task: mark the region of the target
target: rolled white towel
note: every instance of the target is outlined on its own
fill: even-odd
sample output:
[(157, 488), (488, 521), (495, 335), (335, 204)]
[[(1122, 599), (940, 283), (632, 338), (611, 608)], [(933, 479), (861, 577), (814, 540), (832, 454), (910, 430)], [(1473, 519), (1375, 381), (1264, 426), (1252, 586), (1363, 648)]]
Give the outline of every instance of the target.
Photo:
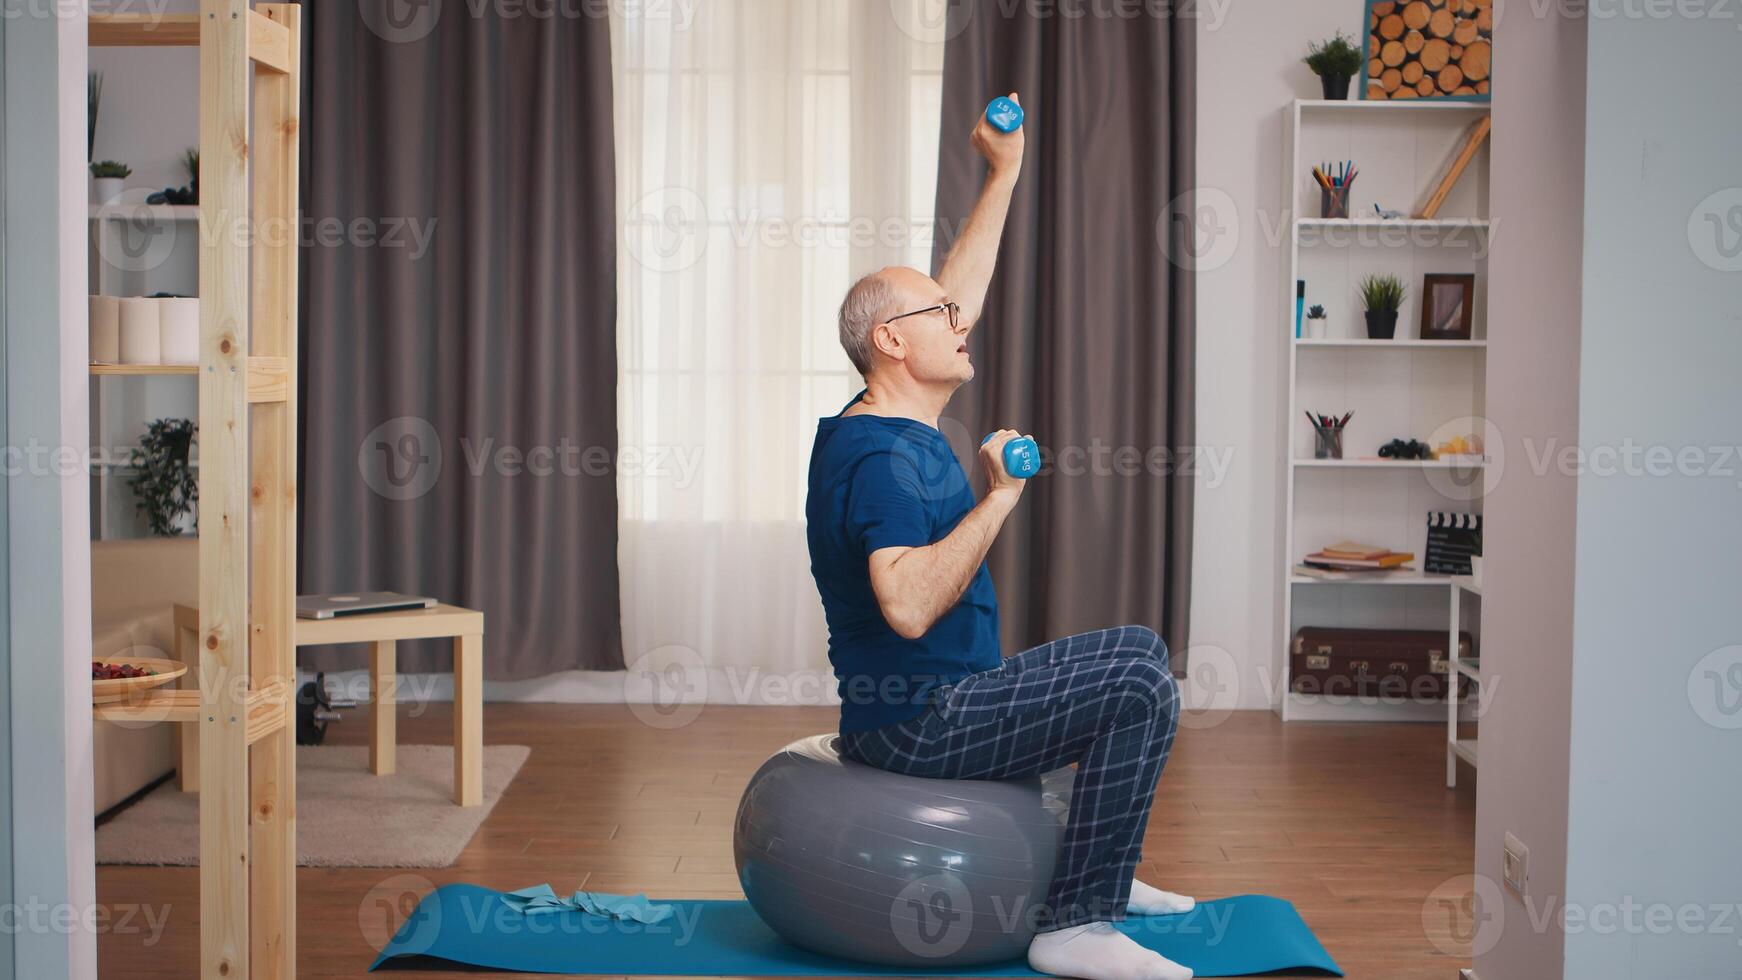
[(120, 299), (119, 333), (119, 361), (123, 364), (145, 365), (161, 363), (161, 342), (160, 305), (158, 300), (144, 297), (128, 297)]
[(91, 363), (114, 364), (119, 362), (120, 298), (115, 296), (93, 295), (89, 297), (89, 359)]
[(161, 318), (161, 363), (186, 365), (197, 364), (199, 360), (199, 301), (196, 297), (159, 298)]

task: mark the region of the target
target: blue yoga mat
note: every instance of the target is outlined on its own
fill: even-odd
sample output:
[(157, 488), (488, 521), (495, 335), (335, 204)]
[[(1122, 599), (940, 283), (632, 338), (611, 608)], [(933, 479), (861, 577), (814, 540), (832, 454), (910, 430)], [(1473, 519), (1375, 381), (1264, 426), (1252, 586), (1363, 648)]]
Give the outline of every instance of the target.
[[(526, 916), (509, 908), (495, 891), (468, 884), (452, 884), (426, 895), (370, 969), (375, 970), (400, 957), (430, 957), (463, 965), (521, 972), (619, 975), (762, 976), (824, 975), (883, 976), (1040, 977), (1020, 960), (985, 967), (930, 971), (874, 966), (811, 953), (788, 944), (771, 931), (744, 901), (669, 901), (675, 914), (658, 924), (644, 924), (576, 911)], [(1203, 903), (1186, 915), (1128, 918), (1118, 926), (1145, 946), (1193, 969), (1198, 977), (1242, 976), (1285, 970), (1344, 975), (1288, 901), (1264, 896), (1244, 896)]]

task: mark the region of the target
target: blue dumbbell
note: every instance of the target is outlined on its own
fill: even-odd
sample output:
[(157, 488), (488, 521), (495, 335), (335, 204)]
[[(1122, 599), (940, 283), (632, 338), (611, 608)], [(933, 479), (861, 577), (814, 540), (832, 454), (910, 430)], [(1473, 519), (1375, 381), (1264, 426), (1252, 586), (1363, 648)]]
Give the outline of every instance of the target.
[(991, 100), (985, 112), (987, 121), (996, 129), (1005, 133), (1013, 132), (1023, 124), (1024, 112), (1018, 104), (1005, 96), (1000, 96)]
[[(1024, 435), (1009, 440), (1003, 448), (1003, 461), (1007, 474), (1018, 479), (1028, 479), (1037, 474), (1041, 467), (1040, 450), (1035, 440)], [(997, 433), (989, 433), (982, 441), (983, 446)]]

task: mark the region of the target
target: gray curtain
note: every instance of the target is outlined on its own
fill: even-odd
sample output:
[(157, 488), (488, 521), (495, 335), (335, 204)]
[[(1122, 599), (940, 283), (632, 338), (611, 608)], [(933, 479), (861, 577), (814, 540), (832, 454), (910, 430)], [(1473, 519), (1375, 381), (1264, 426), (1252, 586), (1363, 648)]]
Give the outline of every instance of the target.
[[(616, 425), (614, 169), (609, 27), (604, 17), (500, 16), (497, 7), (364, 0), (304, 6), (302, 355), (299, 591), (388, 590), (424, 594), (486, 612), (486, 676), (523, 679), (570, 668), (621, 669), (615, 478)], [(451, 664), (446, 643), (401, 644), (399, 667), (406, 671), (445, 670)], [(313, 668), (360, 667), (358, 656), (315, 650), (299, 659)]]
[(940, 223), (933, 265), (940, 263), (977, 195), (985, 169), (964, 138), (991, 97), (1016, 89), (1027, 111), (1025, 164), (1008, 220), (995, 279), (973, 344), (978, 373), (946, 413), (973, 435), (1007, 426), (1034, 433), (1054, 466), (1031, 484), (990, 554), (1008, 653), (1064, 634), (1125, 623), (1147, 624), (1163, 635), (1182, 669), (1188, 627), (1193, 469), (1181, 460), (1193, 444), (1193, 289), (1186, 249), (1193, 173), (1194, 25), (1177, 17), (1074, 17), (1043, 16), (993, 0), (967, 0), (951, 5), (951, 38), (946, 49), (937, 213)]

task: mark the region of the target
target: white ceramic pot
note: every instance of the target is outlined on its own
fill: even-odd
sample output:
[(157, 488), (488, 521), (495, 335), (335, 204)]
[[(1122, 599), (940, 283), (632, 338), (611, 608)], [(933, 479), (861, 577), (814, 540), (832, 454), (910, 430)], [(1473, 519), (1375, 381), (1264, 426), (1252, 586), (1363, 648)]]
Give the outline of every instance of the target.
[(103, 177), (92, 177), (92, 203), (100, 205), (106, 205), (118, 202), (125, 189), (125, 182), (123, 178)]

